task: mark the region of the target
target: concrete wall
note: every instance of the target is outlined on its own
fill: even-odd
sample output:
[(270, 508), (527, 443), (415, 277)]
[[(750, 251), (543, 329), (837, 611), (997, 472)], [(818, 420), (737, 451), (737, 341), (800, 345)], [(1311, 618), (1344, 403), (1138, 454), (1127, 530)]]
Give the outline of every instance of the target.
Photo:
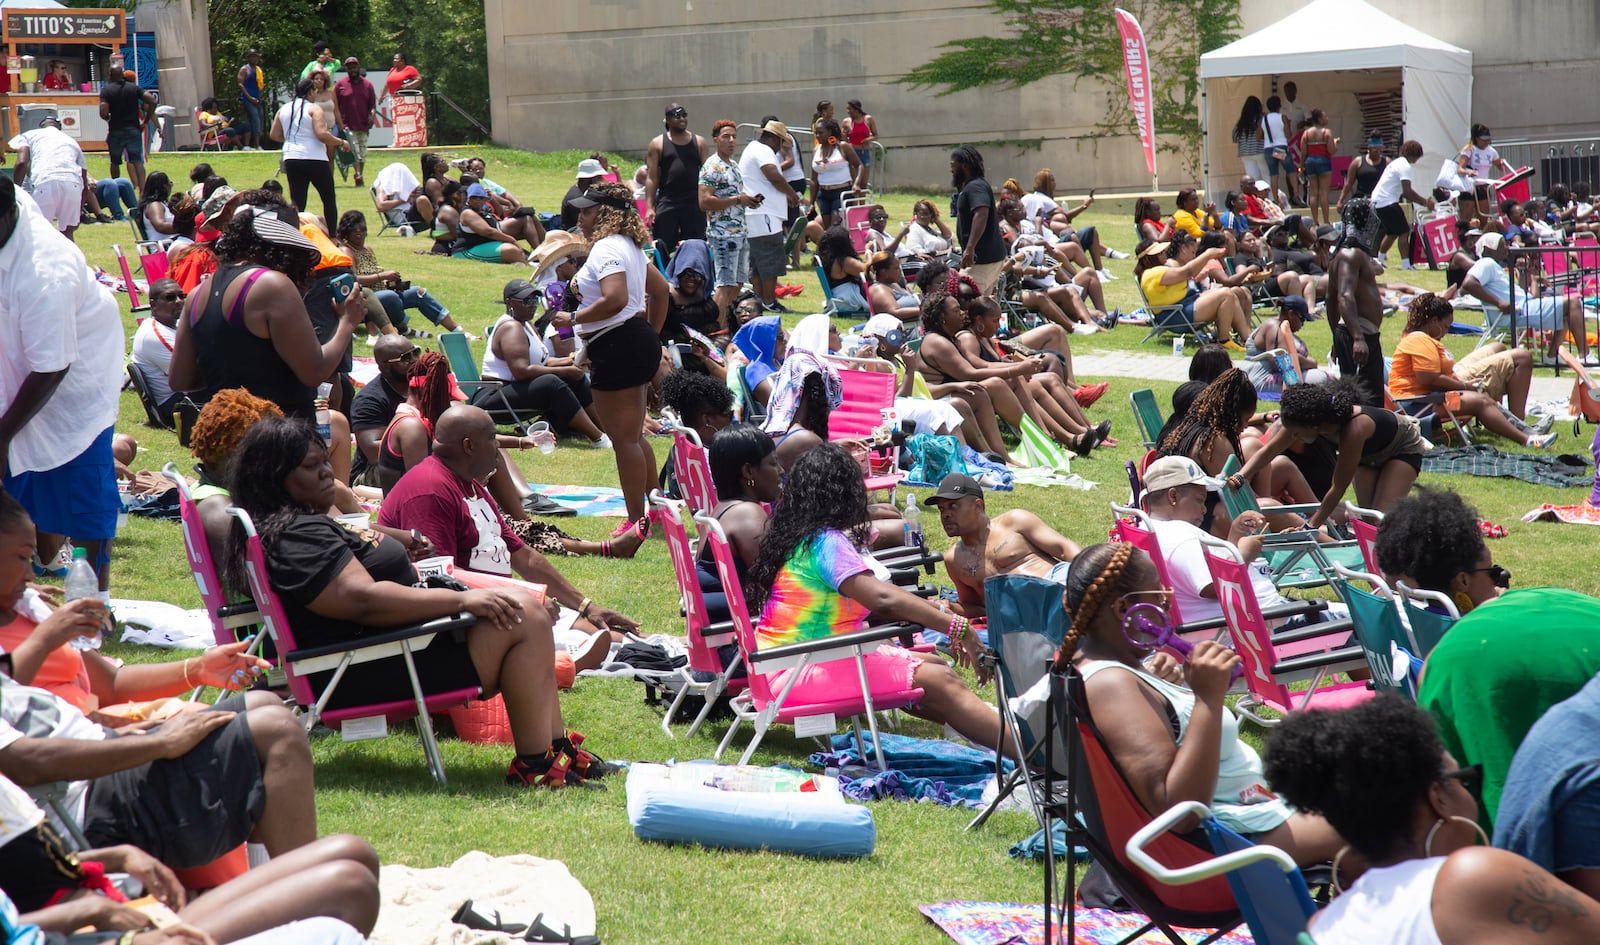
[[(968, 92), (942, 97), (890, 83), (926, 59), (941, 42), (994, 30), (997, 20), (984, 0), (882, 0), (873, 4), (828, 0), (801, 3), (758, 0), (568, 0), (535, 4), (519, 0), (485, 0), (494, 139), (526, 149), (595, 148), (641, 152), (660, 130), (664, 104), (676, 100), (688, 107), (692, 129), (704, 135), (719, 117), (752, 123), (769, 112), (806, 129), (818, 99), (832, 99), (841, 118), (846, 100), (858, 97), (876, 120), (889, 153), (888, 185), (948, 189), (948, 150), (957, 143), (978, 143), (995, 182), (1014, 175), (1026, 183), (1040, 166), (1052, 167), (1064, 191), (1149, 187), (1136, 134), (1116, 139), (1086, 139), (1104, 111), (1105, 83), (1047, 79), (1019, 91)], [(1004, 146), (999, 141), (1038, 140), (1040, 148)], [(1174, 158), (1165, 172), (1179, 177)]]
[[(1587, 0), (1372, 0), (1371, 5), (1407, 24), (1474, 53), (1473, 120), (1491, 126), (1498, 142), (1527, 138), (1589, 137), (1600, 133), (1600, 100), (1593, 92), (1600, 84), (1600, 62), (1593, 53), (1600, 40), (1600, 3)], [(1240, 0), (1244, 36), (1306, 6), (1309, 0)]]
[[(890, 84), (953, 38), (996, 31), (1000, 23), (984, 0), (882, 0), (869, 4), (834, 0), (564, 0), (485, 0), (494, 139), (526, 149), (590, 148), (641, 152), (659, 128), (664, 104), (679, 100), (690, 110), (692, 129), (704, 134), (718, 117), (751, 123), (768, 111), (805, 128), (819, 98), (831, 99), (842, 116), (844, 100), (858, 97), (877, 120), (890, 154), (888, 184), (942, 190), (948, 186), (947, 150), (956, 143), (978, 143), (985, 155), (990, 179), (1027, 178), (1040, 166), (1052, 167), (1063, 190), (1143, 191), (1150, 186), (1135, 133), (1116, 138), (1087, 138), (1104, 112), (1107, 83), (1044, 80), (1019, 91), (987, 90), (934, 98), (930, 92)], [(1600, 63), (1592, 55), (1600, 36), (1600, 2), (1574, 0), (1370, 0), (1386, 13), (1474, 53), (1475, 119), (1494, 127), (1498, 140), (1600, 132)], [(1298, 9), (1310, 0), (1241, 0), (1244, 36)], [(1160, 154), (1163, 189), (1183, 186), (1194, 178), (1173, 155)]]

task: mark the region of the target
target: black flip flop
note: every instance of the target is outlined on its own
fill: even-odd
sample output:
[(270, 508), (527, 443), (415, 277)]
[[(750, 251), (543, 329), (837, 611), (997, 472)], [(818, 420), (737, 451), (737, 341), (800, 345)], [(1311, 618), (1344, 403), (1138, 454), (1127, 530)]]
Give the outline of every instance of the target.
[(469, 899), (463, 903), (452, 917), (453, 922), (475, 930), (484, 931), (499, 931), (515, 936), (529, 929), (526, 924), (502, 922), (498, 911), (490, 910), (488, 914), (478, 911), (474, 905), (473, 901)]
[(592, 935), (572, 935), (569, 925), (563, 924), (563, 930), (559, 932), (542, 923), (544, 913), (538, 913), (523, 936), (523, 941), (542, 943), (563, 943), (563, 945), (602, 945), (600, 937)]

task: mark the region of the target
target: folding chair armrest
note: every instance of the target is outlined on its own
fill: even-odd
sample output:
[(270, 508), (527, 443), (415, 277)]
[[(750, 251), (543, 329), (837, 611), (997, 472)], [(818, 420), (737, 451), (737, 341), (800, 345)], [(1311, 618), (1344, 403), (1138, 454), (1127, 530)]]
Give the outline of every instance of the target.
[(1353, 631), (1353, 623), (1348, 620), (1322, 622), (1275, 633), (1271, 637), (1274, 646), (1303, 641), (1325, 636), (1346, 635)]
[(873, 552), (874, 558), (891, 569), (902, 568), (922, 568), (929, 574), (934, 573), (935, 566), (944, 560), (943, 553), (935, 550), (926, 550), (918, 546), (902, 546)]
[(1208, 859), (1187, 867), (1169, 868), (1156, 861), (1144, 848), (1156, 839), (1190, 817), (1205, 819), (1211, 815), (1209, 808), (1199, 802), (1187, 801), (1176, 805), (1154, 819), (1130, 838), (1124, 849), (1128, 859), (1153, 878), (1166, 885), (1183, 885), (1211, 878), (1262, 860), (1270, 860), (1287, 873), (1295, 872), (1297, 865), (1284, 851), (1272, 846), (1261, 844)]
[(700, 631), (701, 638), (708, 646), (721, 646), (736, 643), (736, 627), (732, 620), (709, 624)]
[(254, 616), (259, 614), (259, 609), (254, 601), (242, 601), (236, 603), (228, 604), (217, 608), (216, 615), (221, 621), (241, 616)]
[(1262, 615), (1264, 619), (1269, 620), (1287, 618), (1322, 612), (1327, 609), (1328, 602), (1320, 599), (1309, 599), (1305, 600), (1293, 600), (1268, 608), (1262, 608)]
[(504, 386), (506, 382), (502, 379), (490, 377), (483, 377), (475, 380), (458, 380), (457, 383), (464, 391), (468, 388), (477, 388), (498, 389)]
[(1340, 667), (1349, 664), (1366, 664), (1365, 652), (1357, 645), (1292, 657), (1278, 662), (1270, 669), (1274, 675), (1291, 676), (1298, 673), (1322, 669), (1338, 671)]
[(1226, 627), (1226, 617), (1219, 616), (1211, 619), (1181, 623), (1174, 628), (1176, 632), (1182, 634), (1210, 630), (1217, 630)]
[(908, 638), (917, 628), (910, 624), (896, 623), (869, 627), (852, 633), (835, 635), (822, 639), (805, 641), (757, 650), (749, 656), (748, 660), (753, 667), (767, 662), (778, 661), (871, 643)]
[(422, 636), (465, 629), (476, 623), (476, 617), (464, 612), (453, 616), (445, 617), (379, 634), (370, 635), (338, 643), (295, 650), (284, 655), (284, 660), (291, 663), (350, 652), (356, 652), (374, 647), (396, 643)]

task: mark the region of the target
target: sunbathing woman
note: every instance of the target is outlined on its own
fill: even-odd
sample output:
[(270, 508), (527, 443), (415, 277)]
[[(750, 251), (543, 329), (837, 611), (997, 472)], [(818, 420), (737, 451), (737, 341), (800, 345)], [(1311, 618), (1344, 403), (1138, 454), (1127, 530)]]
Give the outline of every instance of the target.
[(1331, 476), (1331, 486), (1306, 524), (1319, 529), (1335, 511), (1353, 482), (1359, 505), (1385, 512), (1409, 491), (1421, 469), (1422, 454), (1428, 447), (1414, 418), (1383, 409), (1361, 405), (1360, 389), (1355, 381), (1342, 379), (1326, 384), (1298, 384), (1283, 390), (1279, 420), (1269, 429), (1264, 447), (1245, 462), (1243, 468), (1228, 480), (1231, 486), (1254, 478), (1297, 439), (1308, 444), (1319, 439), (1336, 443), (1336, 463)]
[(1257, 842), (1276, 846), (1304, 866), (1328, 861), (1345, 842), (1322, 818), (1296, 811), (1268, 791), (1260, 757), (1239, 735), (1237, 719), (1224, 703), (1232, 670), (1241, 663), (1237, 653), (1210, 639), (1196, 644), (1184, 668), (1132, 643), (1128, 636), (1128, 626), (1141, 619), (1163, 620), (1171, 589), (1163, 587), (1153, 562), (1133, 545), (1102, 543), (1081, 551), (1069, 570), (1063, 602), (1073, 623), (1058, 653), (1056, 666), (1075, 665), (1084, 678), (1088, 703), (1112, 757), (1145, 810), (1164, 811), (1184, 800), (1207, 804), (1219, 821)]
[[(1080, 444), (1084, 434), (1092, 430), (1096, 444), (1107, 441), (1112, 424), (1108, 419), (1096, 425), (1089, 422), (1072, 392), (1058, 376), (1048, 371), (1043, 371), (1016, 382), (1027, 386), (1026, 395), (1042, 416), (1050, 418), (1050, 428), (1062, 430), (1068, 438), (1062, 442), (1075, 449), (1071, 441), (1075, 437)], [(1006, 352), (999, 346), (996, 337), (1003, 316), (998, 303), (992, 298), (980, 297), (967, 308), (965, 329), (957, 336), (957, 345), (969, 361), (975, 360), (987, 364), (1001, 364), (1025, 361), (1027, 357)], [(1062, 438), (1052, 430), (1057, 439)]]

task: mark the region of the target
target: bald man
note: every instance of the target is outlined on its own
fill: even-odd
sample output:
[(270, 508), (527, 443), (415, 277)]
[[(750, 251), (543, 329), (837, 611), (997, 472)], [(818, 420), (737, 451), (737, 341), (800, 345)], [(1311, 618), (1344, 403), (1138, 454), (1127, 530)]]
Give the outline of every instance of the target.
[(522, 542), (510, 528), (482, 481), (495, 472), (499, 456), (495, 425), (486, 410), (461, 403), (448, 408), (435, 424), (432, 454), (407, 471), (384, 498), (379, 524), (402, 530), (416, 530), (429, 539), (439, 555), (453, 557), (456, 568), (502, 576), (515, 574), (525, 580), (546, 585), (548, 597), (573, 610), (597, 629), (636, 632), (638, 622), (596, 602), (573, 587), (542, 554)]
[(393, 419), (398, 406), (406, 401), (408, 392), (407, 372), (422, 352), (409, 338), (399, 334), (383, 334), (374, 342), (373, 355), (380, 377), (365, 385), (353, 399), (349, 415), (350, 427), (358, 449), (351, 468), (352, 483), (378, 487), (377, 464), (382, 435)]

